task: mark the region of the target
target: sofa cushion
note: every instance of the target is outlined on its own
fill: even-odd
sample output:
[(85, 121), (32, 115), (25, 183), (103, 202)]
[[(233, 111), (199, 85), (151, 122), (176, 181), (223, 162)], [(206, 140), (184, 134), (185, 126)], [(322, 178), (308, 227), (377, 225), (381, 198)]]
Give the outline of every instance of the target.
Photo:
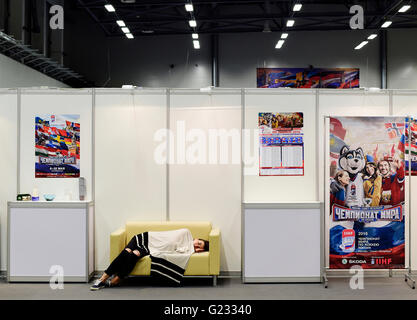
[(137, 234), (142, 233), (148, 231), (164, 231), (175, 230), (185, 228), (189, 229), (192, 234), (193, 238), (199, 238), (207, 240), (210, 232), (212, 228), (211, 222), (202, 222), (198, 221), (194, 222), (186, 221), (187, 222), (181, 221), (127, 221), (126, 224), (126, 245), (130, 240), (131, 238)]
[(209, 265), (209, 252), (203, 252), (199, 253), (195, 253), (191, 255), (187, 268), (184, 274), (185, 275), (208, 275), (210, 274)]
[(146, 256), (139, 260), (139, 261), (136, 265), (132, 271), (130, 275), (150, 275), (151, 267), (151, 260), (149, 256)]
[[(201, 253), (195, 253), (191, 255), (187, 268), (184, 275), (209, 275), (209, 252), (203, 252)], [(132, 271), (130, 275), (134, 276), (137, 275), (150, 275), (151, 264), (151, 260), (149, 256), (146, 256), (139, 260), (139, 261), (136, 265)]]

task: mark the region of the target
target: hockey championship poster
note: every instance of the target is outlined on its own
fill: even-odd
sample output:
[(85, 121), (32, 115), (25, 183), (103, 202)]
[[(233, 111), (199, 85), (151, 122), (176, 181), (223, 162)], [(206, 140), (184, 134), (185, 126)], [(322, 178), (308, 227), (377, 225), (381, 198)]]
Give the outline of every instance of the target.
[(76, 178), (80, 177), (80, 115), (43, 115), (35, 117), (35, 178)]
[(365, 269), (398, 269), (405, 268), (405, 214), (404, 210), (405, 192), (405, 167), (404, 160), (406, 125), (404, 117), (338, 117), (330, 119), (330, 180), (329, 265), (330, 269), (348, 269), (355, 265), (360, 266)]
[(258, 127), (260, 131), (259, 176), (304, 176), (304, 155), (303, 120), (303, 113), (296, 112), (294, 113), (259, 113), (258, 122)]

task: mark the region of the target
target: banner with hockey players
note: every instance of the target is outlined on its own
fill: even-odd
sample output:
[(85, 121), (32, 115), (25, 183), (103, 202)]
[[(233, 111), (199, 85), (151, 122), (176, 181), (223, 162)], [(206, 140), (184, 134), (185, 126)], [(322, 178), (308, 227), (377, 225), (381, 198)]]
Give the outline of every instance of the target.
[(406, 119), (402, 117), (336, 117), (330, 119), (330, 206), (329, 265), (330, 269), (348, 269), (355, 265), (360, 266), (365, 269), (398, 269), (405, 268), (405, 214), (404, 209), (405, 187), (404, 140), (406, 124)]
[(80, 115), (40, 115), (35, 118), (35, 178), (78, 178), (80, 175)]

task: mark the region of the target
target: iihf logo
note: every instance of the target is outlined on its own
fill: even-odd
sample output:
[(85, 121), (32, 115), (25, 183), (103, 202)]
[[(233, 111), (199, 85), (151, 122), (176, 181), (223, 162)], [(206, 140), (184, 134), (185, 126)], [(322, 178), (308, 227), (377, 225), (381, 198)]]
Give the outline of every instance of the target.
[(344, 229), (342, 233), (342, 242), (340, 246), (343, 252), (348, 253), (354, 252), (355, 250), (355, 231), (352, 229)]

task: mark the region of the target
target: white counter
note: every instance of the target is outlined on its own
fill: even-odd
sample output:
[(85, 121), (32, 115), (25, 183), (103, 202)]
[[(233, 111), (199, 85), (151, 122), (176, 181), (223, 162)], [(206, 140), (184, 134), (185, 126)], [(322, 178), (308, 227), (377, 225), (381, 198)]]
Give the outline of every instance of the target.
[(56, 270), (63, 270), (63, 282), (88, 282), (94, 271), (94, 205), (92, 201), (69, 201), (65, 202), (53, 201), (15, 201), (8, 203), (8, 251), (7, 278), (9, 282), (49, 282), (52, 276), (57, 275)]
[(243, 216), (242, 221), (242, 238), (243, 242), (242, 251), (242, 270), (243, 282), (247, 283), (256, 282), (321, 282), (323, 262), (323, 204), (319, 202), (293, 202), (289, 203), (283, 202), (270, 203), (258, 202), (242, 203)]

